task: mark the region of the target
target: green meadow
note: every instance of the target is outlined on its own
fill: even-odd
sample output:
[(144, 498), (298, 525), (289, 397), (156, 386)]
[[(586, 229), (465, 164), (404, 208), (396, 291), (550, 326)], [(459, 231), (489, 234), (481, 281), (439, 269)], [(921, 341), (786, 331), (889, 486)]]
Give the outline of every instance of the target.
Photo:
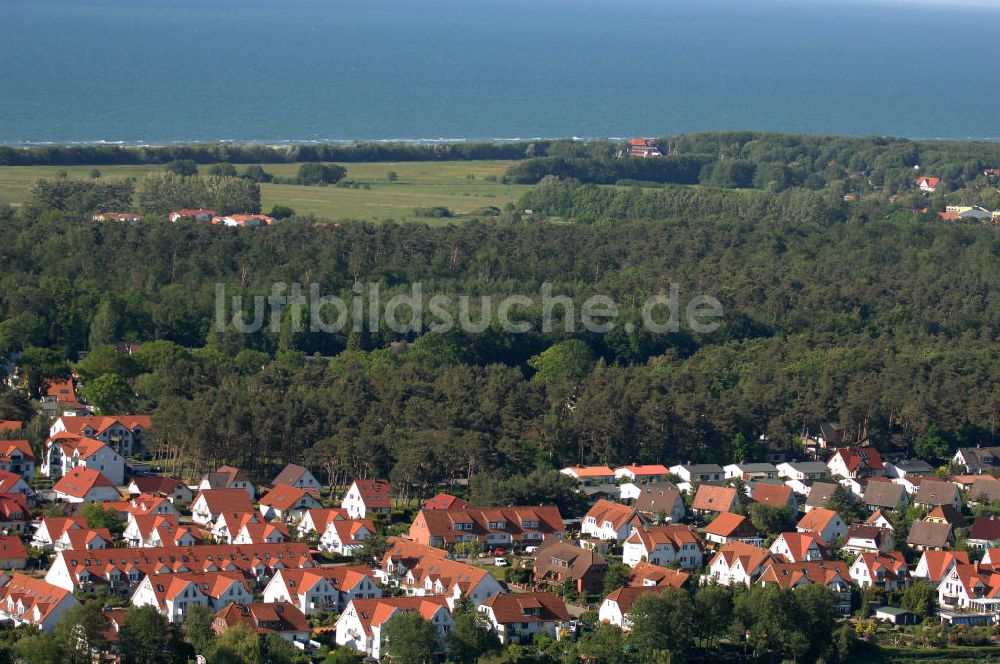
[[(288, 206), (301, 214), (313, 214), (319, 218), (335, 220), (352, 219), (379, 221), (390, 219), (401, 221), (420, 219), (413, 211), (417, 208), (446, 207), (459, 219), (470, 217), (486, 207), (503, 208), (507, 203), (516, 201), (531, 186), (501, 184), (499, 180), (514, 161), (450, 161), (446, 162), (376, 162), (343, 164), (348, 170), (346, 180), (359, 186), (309, 186), (262, 183), (262, 208), (266, 212), (276, 205)], [(20, 167), (0, 167), (0, 200), (18, 205), (25, 201), (35, 180), (65, 171), (69, 177), (88, 178), (93, 166), (42, 166)], [(99, 166), (102, 178), (138, 177), (163, 169), (157, 165)], [(294, 177), (299, 167), (297, 163), (261, 165), (265, 170), (277, 177)], [(389, 172), (397, 174), (394, 183), (389, 180)], [(205, 173), (209, 167), (201, 164), (200, 172)], [(246, 167), (238, 164), (237, 169), (241, 171)], [(421, 219), (433, 222), (438, 219)]]

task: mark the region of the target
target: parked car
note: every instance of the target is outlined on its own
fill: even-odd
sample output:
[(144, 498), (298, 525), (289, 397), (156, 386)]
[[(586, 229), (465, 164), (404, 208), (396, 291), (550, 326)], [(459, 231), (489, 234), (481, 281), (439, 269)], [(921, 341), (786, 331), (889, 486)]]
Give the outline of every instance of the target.
[(524, 549), (525, 553), (529, 554), (533, 554), (537, 552), (538, 550), (538, 546), (529, 546)]
[(494, 565), (497, 567), (508, 567), (508, 561), (503, 557), (497, 556), (494, 560)]

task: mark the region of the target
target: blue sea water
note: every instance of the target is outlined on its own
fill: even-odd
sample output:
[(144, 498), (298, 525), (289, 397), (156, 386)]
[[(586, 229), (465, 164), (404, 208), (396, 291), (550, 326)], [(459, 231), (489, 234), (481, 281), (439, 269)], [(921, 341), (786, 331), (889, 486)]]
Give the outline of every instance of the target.
[(911, 4), (881, 0), (115, 0), (0, 0), (0, 144), (98, 142), (159, 143), (222, 140), (276, 142), (364, 139), (487, 139), (661, 135), (700, 130), (747, 129), (857, 135), (1000, 139), (1000, 1), (973, 8), (956, 3)]

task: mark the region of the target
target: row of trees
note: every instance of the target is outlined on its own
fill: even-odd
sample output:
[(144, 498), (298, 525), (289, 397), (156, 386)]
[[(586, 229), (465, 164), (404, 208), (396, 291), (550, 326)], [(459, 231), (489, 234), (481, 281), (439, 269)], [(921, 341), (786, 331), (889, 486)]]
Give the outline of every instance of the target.
[(213, 175), (202, 177), (179, 174), (173, 170), (145, 176), (137, 181), (129, 179), (112, 180), (59, 177), (37, 180), (32, 187), (28, 205), (37, 212), (44, 210), (61, 212), (71, 215), (90, 215), (102, 212), (126, 212), (135, 210), (143, 214), (161, 215), (171, 210), (182, 208), (210, 208), (222, 214), (260, 212), (260, 186), (251, 178)]

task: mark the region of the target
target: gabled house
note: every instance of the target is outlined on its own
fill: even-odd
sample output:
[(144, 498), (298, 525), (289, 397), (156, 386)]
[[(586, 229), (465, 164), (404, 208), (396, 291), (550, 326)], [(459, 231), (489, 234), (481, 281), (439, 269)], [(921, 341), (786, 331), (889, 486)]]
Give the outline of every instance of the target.
[(832, 476), (848, 479), (857, 479), (866, 477), (883, 476), (885, 472), (885, 467), (880, 455), (874, 447), (861, 447), (857, 448), (839, 448), (826, 463)]
[(622, 480), (639, 483), (645, 483), (666, 481), (671, 471), (665, 466), (658, 464), (651, 465), (634, 465), (619, 467), (614, 470), (614, 480), (618, 481)]
[(376, 514), (388, 515), (390, 511), (390, 502), (391, 484), (385, 480), (363, 480), (354, 480), (346, 493), (341, 504), (342, 508), (346, 510), (349, 516), (354, 519), (371, 518)]
[(449, 608), (443, 597), (394, 597), (368, 600), (356, 599), (350, 602), (337, 621), (335, 631), (335, 640), (338, 645), (358, 650), (376, 660), (381, 658), (384, 645), (383, 629), (386, 623), (394, 617), (409, 612), (416, 611), (428, 622), (434, 625), (442, 642), (454, 624)]
[(994, 502), (1000, 502), (1000, 480), (987, 475), (983, 475), (970, 486), (968, 493), (968, 501), (970, 505), (974, 505), (983, 504), (988, 505)]
[(323, 612), (340, 612), (354, 599), (376, 599), (382, 597), (382, 591), (375, 581), (371, 568), (359, 566), (339, 566), (333, 567), (302, 569), (284, 569), (278, 570), (262, 591), (264, 603), (289, 602), (296, 606), (303, 614), (310, 616)]
[(898, 510), (908, 505), (909, 497), (902, 485), (889, 481), (877, 481), (873, 479), (868, 482), (862, 497), (862, 501), (870, 512), (878, 510)]
[(130, 495), (147, 494), (168, 499), (172, 503), (176, 502), (190, 504), (194, 497), (194, 493), (180, 479), (164, 476), (137, 476), (132, 479), (127, 487)]
[(25, 569), (27, 562), (27, 552), (25, 547), (20, 538), (15, 535), (0, 535), (0, 569), (7, 570), (14, 570)]
[(968, 552), (960, 551), (926, 550), (922, 555), (911, 577), (924, 579), (936, 585), (940, 583), (955, 565), (968, 565), (970, 562)]
[(563, 626), (570, 619), (564, 600), (556, 595), (546, 592), (527, 592), (495, 595), (479, 606), (479, 611), (485, 615), (502, 644), (519, 643), (526, 643), (538, 634), (545, 634), (555, 641)]
[(625, 587), (671, 587), (680, 588), (687, 582), (690, 577), (688, 573), (640, 561), (632, 570), (625, 583)]
[(901, 478), (911, 476), (925, 476), (933, 474), (934, 469), (931, 465), (924, 461), (918, 459), (916, 460), (904, 460), (893, 462), (885, 462), (886, 476), (893, 478)]
[(263, 518), (255, 512), (222, 512), (214, 522), (209, 524), (211, 537), (217, 543), (231, 544), (247, 524), (259, 524), (263, 523)]
[(439, 493), (422, 503), (422, 509), (426, 510), (463, 508), (467, 506), (465, 501), (455, 496), (445, 493)]
[(131, 547), (151, 547), (194, 546), (198, 541), (189, 527), (179, 525), (177, 516), (152, 514), (146, 515), (138, 515), (130, 514), (127, 524), (122, 536), (125, 542)]
[(297, 525), (297, 529), (300, 536), (305, 537), (313, 535), (321, 536), (326, 530), (330, 523), (337, 520), (342, 520), (350, 518), (345, 510), (341, 508), (321, 508), (315, 509), (307, 510), (303, 517)]
[(894, 530), (892, 523), (880, 509), (876, 509), (865, 521), (865, 525), (868, 525), (886, 529), (892, 531)]
[[(638, 486), (638, 491), (634, 498), (634, 507), (654, 521), (663, 521), (673, 523), (681, 522), (685, 515), (685, 505), (680, 490), (670, 483), (651, 483)], [(623, 490), (622, 497), (626, 495)]]
[(887, 552), (892, 551), (895, 547), (895, 540), (891, 529), (865, 524), (852, 524), (849, 528), (844, 545), (842, 549), (847, 552), (853, 554)]
[(637, 509), (603, 499), (597, 501), (586, 514), (583, 518), (581, 528), (583, 534), (603, 540), (614, 540), (621, 541), (627, 538), (634, 528), (642, 528), (652, 521)]
[(191, 505), (192, 515), (192, 520), (196, 523), (203, 526), (213, 523), (224, 513), (249, 513), (254, 511), (251, 501), (245, 489), (238, 488), (214, 489), (201, 489)]
[(859, 555), (850, 569), (850, 578), (861, 588), (874, 586), (890, 592), (904, 588), (910, 584), (910, 575), (903, 554), (897, 551), (891, 552), (870, 552)]
[(541, 546), (535, 554), (534, 571), (535, 584), (560, 589), (567, 583), (571, 583), (576, 593), (592, 593), (601, 590), (608, 565), (604, 558), (594, 550), (582, 548), (565, 541), (551, 540)]
[(655, 526), (635, 530), (626, 540), (623, 546), (623, 563), (633, 567), (645, 562), (660, 566), (676, 564), (685, 569), (694, 569), (701, 566), (703, 559), (702, 547), (696, 532), (686, 525), (676, 524), (677, 525)]
[(941, 181), (940, 178), (934, 177), (925, 177), (927, 176), (916, 179), (916, 185), (919, 190), (926, 193), (934, 193), (940, 185)]
[(950, 505), (960, 511), (962, 506), (960, 491), (956, 485), (947, 481), (941, 480), (923, 479), (913, 499), (915, 505), (930, 509), (942, 505)]
[(305, 649), (309, 645), (311, 629), (304, 614), (292, 604), (284, 602), (273, 603), (252, 603), (248, 604), (232, 603), (218, 611), (212, 623), (212, 629), (219, 636), (232, 628), (240, 626), (261, 637), (266, 637), (272, 634), (292, 643), (297, 644)]
[(415, 518), (408, 532), (409, 540), (428, 547), (451, 548), (455, 543), (477, 540), (488, 550), (522, 549), (529, 546), (536, 546), (551, 538), (561, 538), (565, 530), (559, 509), (554, 506), (537, 506), (533, 507), (469, 508), (443, 510), (422, 510)]
[(791, 563), (819, 561), (823, 559), (822, 548), (825, 544), (814, 532), (786, 532), (780, 534), (769, 548), (770, 553), (782, 561)]
[(739, 504), (739, 496), (736, 488), (727, 486), (719, 486), (703, 484), (699, 486), (692, 505), (692, 511), (703, 514), (707, 514), (715, 512), (733, 512)]
[(236, 536), (232, 541), (235, 544), (255, 544), (268, 543), (272, 544), (288, 541), (289, 535), (286, 524), (279, 522), (272, 522), (270, 523), (245, 523), (241, 528)]
[(774, 562), (773, 556), (767, 550), (741, 542), (730, 542), (722, 547), (708, 563), (709, 573), (707, 579), (721, 585), (730, 586), (742, 584), (748, 587), (765, 570), (766, 566)]
[(357, 550), (364, 546), (364, 541), (377, 534), (375, 525), (369, 519), (343, 519), (330, 522), (320, 539), (318, 548), (323, 551), (334, 552), (345, 556), (353, 554)]
[(959, 448), (956, 452), (952, 459), (952, 463), (956, 465), (963, 466), (968, 474), (981, 474), (996, 466), (1000, 465), (1000, 447), (972, 447), (968, 448)]
[(817, 508), (825, 508), (828, 502), (839, 485), (828, 482), (816, 482), (811, 485), (805, 504), (803, 511), (807, 513)]
[(50, 428), (50, 437), (54, 437), (63, 432), (76, 436), (94, 439), (102, 441), (121, 457), (129, 457), (143, 445), (152, 428), (151, 417), (142, 415), (116, 416), (69, 416), (65, 415), (58, 418)]
[(837, 512), (824, 508), (817, 508), (810, 511), (795, 525), (798, 532), (815, 532), (825, 543), (832, 543), (836, 540), (844, 538), (849, 530)]
[(12, 494), (0, 494), (0, 529), (9, 533), (15, 532), (20, 533), (25, 532), (28, 528), (30, 517), (29, 509), (24, 494), (14, 493)]
[(463, 596), (468, 598), (474, 605), (478, 606), (495, 595), (506, 592), (506, 588), (484, 569), (446, 558), (431, 556), (424, 556), (408, 570), (398, 586), (410, 596), (443, 596), (447, 601), (449, 608), (454, 608), (456, 602)]
[(120, 495), (112, 482), (99, 471), (84, 467), (75, 467), (57, 481), (53, 486), (53, 490), (57, 499), (68, 503), (99, 502), (105, 502), (118, 500)]
[(54, 551), (69, 550), (77, 551), (88, 550), (100, 550), (114, 546), (112, 535), (107, 528), (91, 528), (73, 528), (65, 530), (59, 538), (55, 540), (53, 547)]
[(851, 609), (851, 589), (849, 569), (843, 561), (817, 561), (815, 562), (785, 563), (773, 563), (759, 576), (757, 583), (763, 586), (775, 585), (787, 590), (792, 590), (814, 584), (824, 586), (833, 592), (839, 612), (843, 615), (849, 614)]
[(906, 542), (917, 551), (940, 550), (948, 548), (953, 539), (953, 532), (950, 524), (924, 521), (915, 521), (911, 526)]
[(705, 540), (719, 544), (725, 544), (736, 541), (759, 546), (763, 545), (763, 539), (748, 517), (728, 512), (721, 512), (704, 528)]
[(155, 574), (146, 576), (136, 588), (131, 597), (132, 604), (136, 606), (153, 606), (172, 623), (179, 623), (183, 621), (191, 606), (198, 604), (206, 605), (218, 610), (232, 603), (249, 603), (253, 601), (253, 597), (240, 574), (233, 572), (187, 572), (171, 574)]
[(773, 484), (758, 481), (754, 485), (751, 491), (750, 498), (752, 502), (760, 503), (770, 505), (776, 507), (787, 507), (794, 516), (798, 511), (798, 505), (791, 487), (783, 484)]
[(35, 458), (28, 440), (17, 440), (0, 440), (0, 470), (22, 476), (30, 482), (35, 474)]
[(947, 523), (958, 533), (964, 532), (969, 525), (964, 516), (950, 504), (936, 506), (922, 519), (930, 522)]
[(779, 477), (777, 467), (769, 463), (735, 463), (724, 466), (725, 479), (741, 479), (746, 482), (760, 480), (776, 479)]
[(124, 459), (105, 443), (99, 440), (68, 433), (58, 433), (46, 442), (46, 451), (41, 470), (43, 475), (53, 478), (68, 474), (74, 468), (85, 468), (100, 472), (116, 486), (124, 483)]
[(638, 598), (648, 593), (659, 593), (669, 586), (629, 586), (620, 588), (607, 595), (599, 608), (598, 617), (601, 623), (612, 625), (623, 631), (629, 632), (632, 626), (631, 609)]
[(983, 516), (975, 519), (969, 532), (967, 542), (970, 547), (981, 549), (986, 549), (994, 546), (994, 543), (1000, 541), (1000, 518), (995, 517)]
[(300, 520), (308, 510), (322, 508), (321, 504), (308, 490), (288, 485), (278, 484), (260, 499), (259, 503), (261, 513), (265, 519), (294, 520)]
[(569, 477), (575, 480), (582, 485), (589, 485), (610, 484), (614, 482), (615, 478), (615, 472), (609, 466), (574, 466), (561, 469), (560, 473)]
[(250, 501), (254, 500), (256, 496), (256, 490), (253, 484), (249, 480), (242, 470), (228, 465), (224, 465), (219, 467), (216, 471), (208, 473), (203, 477), (198, 486), (199, 491), (223, 489), (240, 489), (246, 492)]
[(826, 464), (815, 461), (798, 461), (794, 462), (786, 462), (777, 465), (778, 475), (779, 477), (791, 480), (810, 481), (826, 479), (830, 477), (830, 471)]
[(26, 499), (32, 498), (36, 495), (34, 491), (21, 475), (11, 472), (0, 470), (0, 494), (10, 494), (15, 493), (24, 495)]
[(287, 464), (283, 470), (276, 476), (272, 482), (272, 487), (276, 487), (280, 485), (285, 485), (295, 487), (301, 489), (311, 490), (318, 493), (322, 486), (312, 473), (306, 468), (300, 465), (294, 464)]
[(939, 606), (944, 609), (958, 609), (975, 610), (983, 605), (982, 600), (996, 599), (1000, 591), (1000, 575), (997, 575), (991, 566), (984, 566), (974, 563), (972, 564), (957, 564), (949, 571), (938, 586), (938, 598)]
[(714, 464), (679, 464), (669, 468), (671, 474), (679, 478), (685, 486), (678, 487), (688, 493), (692, 485), (708, 482), (718, 482), (724, 480), (725, 472), (721, 466)]
[(72, 528), (81, 529), (88, 527), (84, 517), (76, 516), (78, 517), (49, 517), (43, 518), (38, 522), (32, 539), (30, 543), (32, 547), (39, 548), (49, 548), (53, 547), (55, 541), (59, 539), (65, 531)]
[(0, 618), (12, 621), (15, 626), (29, 624), (50, 633), (65, 613), (79, 603), (70, 591), (57, 587), (38, 579), (16, 573), (9, 577), (0, 589)]

